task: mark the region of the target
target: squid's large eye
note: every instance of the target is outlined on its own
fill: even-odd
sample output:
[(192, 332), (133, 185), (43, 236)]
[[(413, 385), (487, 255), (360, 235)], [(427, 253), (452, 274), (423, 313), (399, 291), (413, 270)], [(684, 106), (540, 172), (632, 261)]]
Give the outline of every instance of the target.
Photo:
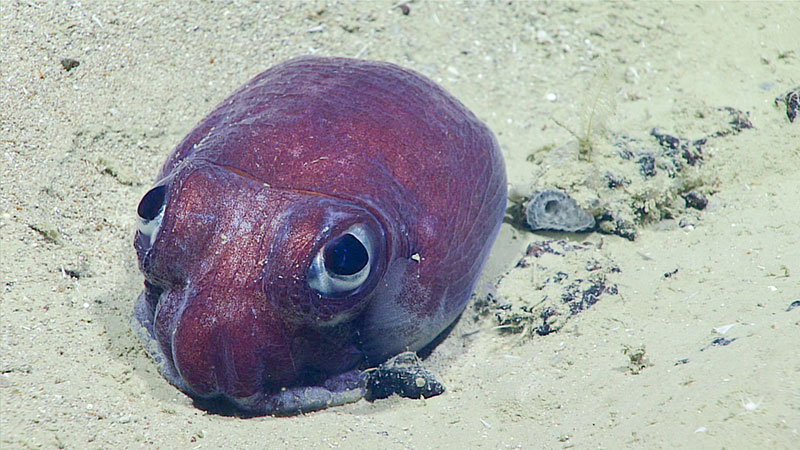
[(331, 242), (325, 247), (324, 254), (324, 262), (325, 270), (338, 276), (351, 276), (358, 273), (365, 267), (369, 260), (369, 256), (365, 247), (356, 237), (349, 233), (347, 233)]
[(308, 276), (309, 286), (323, 296), (328, 297), (343, 297), (354, 293), (367, 279), (370, 272), (371, 261), (374, 251), (374, 244), (370, 234), (360, 225), (355, 225), (344, 233), (330, 240), (319, 252), (315, 257), (309, 269)]
[(138, 217), (137, 226), (138, 231), (143, 235), (149, 238), (150, 246), (154, 242), (163, 217), (165, 201), (167, 189), (165, 185), (160, 185), (147, 192), (138, 205), (137, 212)]

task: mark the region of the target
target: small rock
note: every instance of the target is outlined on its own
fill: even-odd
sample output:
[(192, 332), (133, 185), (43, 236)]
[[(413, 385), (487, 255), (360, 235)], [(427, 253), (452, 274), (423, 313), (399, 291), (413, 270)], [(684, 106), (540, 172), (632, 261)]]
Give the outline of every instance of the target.
[(77, 67), (80, 65), (80, 62), (74, 59), (68, 58), (63, 58), (60, 62), (62, 66), (63, 69), (68, 72)]
[(364, 397), (369, 401), (386, 398), (394, 394), (409, 398), (427, 398), (439, 395), (444, 391), (443, 385), (436, 379), (435, 375), (424, 367), (419, 357), (414, 352), (404, 352), (394, 357), (372, 370), (364, 371), (365, 383), (365, 392)]
[(686, 206), (699, 210), (704, 210), (708, 203), (708, 200), (704, 194), (695, 191), (691, 191), (691, 192), (684, 194), (683, 197), (686, 203)]
[(800, 85), (788, 91), (780, 97), (775, 98), (775, 104), (777, 107), (780, 103), (784, 103), (786, 107), (786, 114), (789, 121), (793, 123), (795, 119), (800, 113)]
[(637, 162), (640, 167), (640, 173), (646, 178), (652, 177), (656, 175), (655, 164), (655, 157), (651, 154), (644, 154)]

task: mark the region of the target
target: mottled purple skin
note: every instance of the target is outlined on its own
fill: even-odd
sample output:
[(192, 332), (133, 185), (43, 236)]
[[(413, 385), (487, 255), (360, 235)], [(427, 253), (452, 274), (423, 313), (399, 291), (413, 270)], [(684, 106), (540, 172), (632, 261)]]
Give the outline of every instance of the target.
[[(361, 394), (358, 379), (359, 372), (403, 351), (422, 349), (455, 320), (464, 309), (497, 234), (506, 207), (506, 180), (503, 160), (492, 132), (457, 100), (423, 76), (391, 64), (339, 58), (302, 57), (280, 64), (255, 77), (212, 111), (177, 147), (161, 169), (157, 184), (168, 186), (163, 219), (153, 242), (138, 233), (134, 243), (146, 282), (135, 309), (134, 322), (163, 375), (177, 387), (195, 398), (225, 398), (247, 412), (258, 414), (289, 414), (357, 400)], [(306, 284), (311, 260), (330, 239), (341, 234), (354, 224), (361, 224), (377, 236), (378, 248), (368, 280), (352, 296), (325, 299)]]

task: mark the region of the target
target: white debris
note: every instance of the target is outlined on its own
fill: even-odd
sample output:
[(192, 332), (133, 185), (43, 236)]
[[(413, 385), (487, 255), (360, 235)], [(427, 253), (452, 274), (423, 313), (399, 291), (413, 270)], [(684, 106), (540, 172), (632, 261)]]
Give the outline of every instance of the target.
[(724, 334), (728, 331), (734, 326), (738, 324), (734, 323), (733, 324), (725, 325), (714, 328), (714, 331), (719, 334)]

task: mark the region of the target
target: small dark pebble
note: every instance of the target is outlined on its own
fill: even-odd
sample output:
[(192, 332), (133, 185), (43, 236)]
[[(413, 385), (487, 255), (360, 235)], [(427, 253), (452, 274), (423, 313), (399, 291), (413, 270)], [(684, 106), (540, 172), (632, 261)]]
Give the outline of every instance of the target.
[(695, 191), (691, 191), (683, 195), (687, 207), (690, 207), (699, 210), (704, 210), (708, 203), (708, 200), (704, 194)]
[[(563, 303), (568, 305), (570, 310), (570, 315), (575, 315), (590, 308), (599, 301), (600, 297), (605, 293), (612, 295), (618, 295), (618, 289), (616, 285), (612, 283), (607, 286), (603, 281), (591, 280), (583, 280), (577, 279), (575, 282), (565, 287), (561, 300)], [(589, 287), (582, 291), (580, 290), (581, 282), (585, 281), (589, 283)]]
[(800, 113), (800, 86), (799, 86), (790, 90), (783, 96), (775, 99), (775, 105), (779, 107), (779, 103), (785, 103), (786, 107), (786, 114), (789, 121), (793, 123), (795, 119)]
[(736, 340), (736, 338), (732, 339), (728, 339), (720, 337), (715, 339), (711, 342), (711, 345), (718, 346), (726, 346)]
[(677, 137), (664, 133), (660, 133), (656, 127), (651, 130), (651, 135), (656, 138), (660, 146), (666, 149), (676, 150), (681, 148), (681, 139)]
[(403, 3), (397, 6), (401, 9), (402, 14), (407, 16), (408, 15), (410, 14), (410, 8), (407, 4)]
[(607, 172), (604, 177), (607, 183), (607, 186), (612, 189), (630, 184), (630, 181), (624, 177), (620, 176), (616, 176), (609, 172)]
[(65, 58), (60, 60), (60, 62), (64, 70), (68, 72), (77, 67), (80, 65), (80, 62), (74, 59), (69, 58)]
[(537, 335), (544, 336), (553, 333), (557, 331), (550, 326), (549, 319), (557, 313), (550, 308), (546, 308), (541, 312), (540, 317), (543, 321), (542, 324), (535, 328), (534, 330)]
[(666, 154), (671, 157), (676, 156), (678, 151), (681, 150), (681, 156), (689, 165), (694, 166), (703, 161), (703, 146), (707, 143), (707, 139), (703, 138), (692, 141), (686, 138), (681, 138), (660, 132), (657, 128), (653, 128), (650, 133), (657, 140), (659, 145), (664, 149)]
[(419, 357), (414, 352), (404, 352), (394, 357), (372, 370), (364, 372), (365, 382), (365, 398), (369, 401), (386, 398), (394, 394), (404, 397), (416, 399), (433, 397), (444, 392), (444, 387), (429, 370), (424, 367)]
[(679, 269), (677, 268), (672, 271), (668, 272), (667, 272), (663, 274), (664, 278), (670, 278), (674, 275), (678, 273)]
[(714, 339), (709, 345), (700, 349), (700, 351), (703, 351), (712, 346), (726, 346), (730, 344), (736, 340), (738, 338), (728, 339), (721, 337), (717, 337), (719, 338)]
[(687, 358), (686, 358), (679, 360), (673, 365), (676, 365), (674, 366), (687, 364), (691, 361)]
[(796, 308), (800, 307), (800, 300), (795, 300), (797, 301), (794, 301), (787, 307), (786, 312), (789, 312)]
[(74, 279), (79, 279), (83, 277), (82, 271), (69, 269), (64, 268), (63, 271), (66, 275)]
[(545, 336), (557, 331), (550, 327), (550, 325), (546, 322), (544, 322), (544, 323), (534, 329), (534, 331), (537, 335), (541, 336)]
[(686, 146), (683, 151), (681, 155), (687, 163), (694, 167), (697, 163), (703, 161), (703, 147), (707, 142), (707, 138), (702, 138), (694, 141), (691, 144), (693, 148)]
[(640, 168), (640, 173), (646, 178), (652, 177), (656, 175), (655, 164), (655, 157), (651, 154), (644, 154), (638, 161)]

